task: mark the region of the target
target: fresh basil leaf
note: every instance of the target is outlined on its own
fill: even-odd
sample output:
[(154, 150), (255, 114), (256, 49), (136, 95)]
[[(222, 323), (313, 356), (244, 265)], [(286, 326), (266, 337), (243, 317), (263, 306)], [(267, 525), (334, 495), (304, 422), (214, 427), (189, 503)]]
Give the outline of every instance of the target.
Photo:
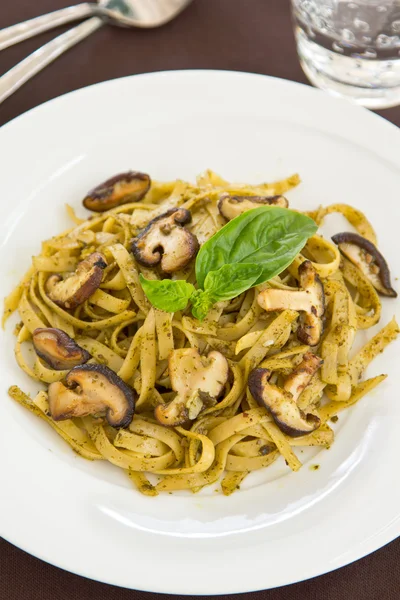
[(153, 306), (158, 309), (168, 312), (174, 312), (185, 309), (191, 296), (196, 291), (193, 285), (183, 280), (171, 280), (167, 279), (159, 280), (147, 280), (140, 273), (140, 282), (145, 294)]
[(226, 264), (234, 264), (243, 263), (260, 265), (263, 269), (255, 284), (259, 284), (270, 279), (283, 271), (293, 260), (303, 247), (308, 239), (317, 231), (317, 227), (313, 220), (305, 215), (281, 207), (263, 206), (246, 212), (231, 221), (215, 234), (201, 247), (196, 260), (196, 276), (199, 287), (203, 288), (207, 274), (212, 271), (217, 271)]
[(211, 298), (208, 292), (201, 290), (196, 290), (190, 299), (192, 306), (192, 313), (194, 317), (201, 321), (205, 318), (208, 312), (212, 306), (216, 301), (212, 298)]
[(262, 266), (253, 264), (240, 263), (238, 264), (229, 264), (225, 265), (216, 271), (212, 271), (208, 273), (205, 279), (204, 284), (205, 291), (209, 294), (214, 301), (218, 301), (229, 300), (239, 295), (243, 292), (252, 287), (259, 278), (263, 270)]

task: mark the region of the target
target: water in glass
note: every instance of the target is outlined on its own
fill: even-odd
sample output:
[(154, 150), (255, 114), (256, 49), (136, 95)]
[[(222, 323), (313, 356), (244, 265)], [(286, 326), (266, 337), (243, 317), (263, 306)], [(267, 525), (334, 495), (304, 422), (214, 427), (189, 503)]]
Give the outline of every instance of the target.
[(293, 17), (299, 58), (304, 71), (314, 85), (340, 95), (348, 97), (369, 108), (382, 108), (400, 104), (400, 0), (357, 0), (353, 2), (346, 0), (292, 0)]

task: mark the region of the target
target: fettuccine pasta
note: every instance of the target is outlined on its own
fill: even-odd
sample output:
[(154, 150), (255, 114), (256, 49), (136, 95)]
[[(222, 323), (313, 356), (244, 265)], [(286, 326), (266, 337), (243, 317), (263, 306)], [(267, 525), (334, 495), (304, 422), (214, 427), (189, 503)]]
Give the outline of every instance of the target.
[[(352, 349), (359, 330), (367, 330), (381, 320), (381, 293), (393, 296), (385, 261), (376, 248), (378, 237), (362, 212), (340, 203), (307, 213), (319, 226), (328, 214), (339, 211), (358, 234), (338, 234), (336, 243), (314, 233), (281, 272), (258, 283), (259, 265), (241, 266), (234, 278), (249, 277), (250, 284), (239, 293), (228, 297), (224, 288), (219, 296), (209, 294), (206, 307), (198, 302), (200, 288), (208, 283), (198, 281), (197, 251), (228, 223), (235, 223), (246, 213), (265, 205), (287, 212), (286, 192), (300, 183), (298, 175), (274, 183), (255, 185), (231, 184), (209, 170), (192, 184), (181, 181), (159, 183), (142, 174), (131, 173), (113, 178), (87, 195), (83, 205), (94, 212), (89, 218), (79, 218), (71, 206), (66, 207), (74, 226), (45, 242), (20, 283), (5, 300), (3, 324), (17, 310), (20, 320), (16, 328), (15, 358), (24, 373), (44, 386), (33, 399), (14, 385), (8, 392), (16, 401), (49, 424), (80, 456), (89, 460), (106, 460), (124, 471), (140, 492), (152, 497), (163, 491), (188, 490), (195, 492), (218, 481), (225, 496), (237, 490), (250, 472), (267, 468), (281, 458), (293, 472), (302, 467), (299, 449), (310, 446), (329, 448), (335, 440), (332, 422), (339, 412), (355, 404), (385, 378), (384, 374), (360, 381), (369, 363), (398, 335), (399, 327), (393, 318), (356, 354)], [(182, 296), (180, 308), (164, 311), (148, 292), (153, 283), (168, 280), (170, 287), (160, 301), (172, 302), (175, 288)], [(205, 314), (190, 311), (190, 302)]]

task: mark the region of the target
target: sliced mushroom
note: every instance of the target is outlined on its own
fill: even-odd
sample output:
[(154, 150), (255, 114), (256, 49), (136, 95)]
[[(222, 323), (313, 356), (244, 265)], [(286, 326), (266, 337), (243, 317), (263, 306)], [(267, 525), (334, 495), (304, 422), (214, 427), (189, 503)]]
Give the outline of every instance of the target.
[(313, 267), (311, 261), (304, 261), (298, 269), (300, 286), (305, 290), (309, 297), (310, 306), (308, 311), (302, 313), (300, 317), (300, 325), (297, 331), (297, 338), (303, 343), (310, 346), (314, 346), (319, 343), (321, 337), (323, 332), (324, 324), (323, 318), (325, 311), (325, 295), (323, 285), (319, 276)]
[(66, 385), (60, 382), (50, 383), (48, 391), (50, 414), (55, 421), (90, 415), (100, 416), (105, 414), (107, 420), (110, 425), (117, 428), (125, 428), (130, 424), (133, 418), (136, 397), (136, 392), (130, 387), (113, 371), (104, 365), (92, 364), (74, 367), (66, 377)]
[(50, 299), (58, 305), (67, 309), (74, 309), (88, 299), (97, 289), (100, 285), (103, 275), (103, 270), (107, 265), (105, 257), (102, 254), (95, 252), (79, 263), (75, 272), (69, 275), (64, 279), (59, 275), (53, 275), (49, 277), (46, 283), (46, 291)]
[(320, 419), (315, 415), (311, 414), (306, 414), (298, 407), (294, 398), (290, 392), (269, 383), (269, 378), (272, 372), (268, 369), (258, 368), (251, 371), (248, 380), (248, 386), (251, 394), (260, 406), (264, 406), (268, 411), (281, 431), (292, 437), (299, 437), (310, 433), (317, 429), (320, 425)]
[(241, 214), (251, 209), (257, 208), (263, 205), (269, 205), (287, 208), (289, 205), (287, 199), (282, 195), (270, 196), (232, 196), (228, 194), (223, 194), (218, 201), (218, 209), (221, 215), (228, 220), (231, 220)]
[(385, 259), (374, 244), (358, 234), (349, 232), (343, 232), (333, 236), (332, 239), (344, 256), (350, 260), (354, 265), (358, 267), (371, 283), (377, 291), (384, 295), (392, 297), (397, 297), (397, 292), (392, 288), (389, 268)]
[(301, 394), (308, 385), (314, 375), (323, 363), (323, 360), (318, 356), (310, 352), (304, 354), (302, 362), (298, 365), (286, 379), (283, 387), (285, 391), (290, 393), (296, 402)]
[(323, 285), (311, 262), (305, 260), (298, 269), (299, 277), (300, 290), (285, 290), (269, 288), (260, 293), (258, 297), (258, 303), (265, 311), (277, 311), (289, 309), (301, 312), (300, 321), (300, 325), (297, 331), (297, 337), (302, 343), (313, 346), (319, 343), (323, 330), (323, 317), (325, 310), (325, 298)]
[(69, 336), (62, 330), (55, 328), (38, 328), (33, 332), (32, 339), (33, 345), (37, 355), (49, 364), (51, 368), (58, 370), (71, 369), (76, 366), (87, 362), (92, 357), (86, 350), (82, 348)]
[(196, 418), (205, 406), (213, 405), (222, 391), (228, 379), (229, 369), (227, 360), (219, 351), (211, 351), (207, 357), (200, 356), (197, 350), (192, 348), (173, 350), (168, 362), (171, 387), (178, 394), (170, 403), (157, 406), (155, 410), (155, 416), (162, 425), (169, 426), (176, 426)]
[(87, 194), (83, 201), (83, 205), (88, 209), (95, 212), (103, 212), (124, 204), (141, 200), (149, 190), (151, 183), (149, 175), (143, 173), (132, 171), (118, 174), (98, 185)]
[(161, 264), (162, 271), (166, 273), (172, 273), (185, 267), (195, 256), (199, 248), (198, 238), (182, 226), (191, 222), (191, 212), (182, 208), (173, 208), (150, 221), (146, 228), (132, 241), (132, 251), (137, 261), (144, 266), (151, 267)]

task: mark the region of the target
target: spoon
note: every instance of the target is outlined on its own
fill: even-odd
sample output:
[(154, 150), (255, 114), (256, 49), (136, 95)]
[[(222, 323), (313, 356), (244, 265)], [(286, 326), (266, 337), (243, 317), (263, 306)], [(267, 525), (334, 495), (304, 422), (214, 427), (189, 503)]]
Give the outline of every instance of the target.
[(0, 30), (0, 51), (10, 46), (55, 27), (90, 16), (96, 16), (108, 21), (112, 24), (125, 27), (154, 28), (167, 23), (180, 13), (192, 0), (98, 0), (97, 4), (87, 2), (52, 12)]
[(91, 14), (101, 15), (88, 19), (79, 25), (60, 35), (41, 47), (0, 77), (0, 104), (26, 82), (68, 49), (84, 39), (107, 21), (125, 27), (153, 28), (165, 24), (177, 16), (193, 0), (100, 0), (99, 4), (86, 3), (57, 11), (5, 29), (0, 31), (0, 49), (10, 46), (34, 35), (73, 20), (83, 18)]

